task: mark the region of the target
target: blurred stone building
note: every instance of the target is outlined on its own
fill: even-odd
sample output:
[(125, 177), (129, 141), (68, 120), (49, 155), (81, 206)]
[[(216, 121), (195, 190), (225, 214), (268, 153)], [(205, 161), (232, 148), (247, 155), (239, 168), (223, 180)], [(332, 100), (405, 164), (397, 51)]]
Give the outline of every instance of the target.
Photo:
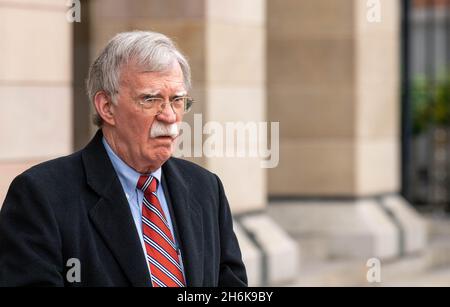
[(400, 135), (401, 0), (380, 0), (380, 21), (374, 21), (367, 17), (376, 1), (354, 0), (130, 0), (99, 0), (81, 1), (81, 22), (68, 22), (66, 0), (0, 0), (0, 200), (4, 198), (9, 184), (15, 176), (36, 163), (70, 153), (84, 146), (95, 131), (91, 123), (92, 111), (85, 93), (84, 84), (88, 67), (99, 51), (115, 33), (137, 29), (158, 31), (170, 36), (190, 59), (193, 76), (193, 95), (198, 102), (185, 121), (192, 122), (194, 113), (203, 113), (203, 121), (280, 122), (280, 165), (271, 169), (261, 168), (259, 158), (195, 158), (196, 162), (215, 172), (222, 178), (235, 218), (235, 225), (252, 285), (286, 285), (302, 276), (298, 274), (307, 264), (332, 259), (357, 259), (365, 262), (370, 258), (390, 260), (421, 252), (427, 245), (426, 223), (399, 194), (401, 187)]

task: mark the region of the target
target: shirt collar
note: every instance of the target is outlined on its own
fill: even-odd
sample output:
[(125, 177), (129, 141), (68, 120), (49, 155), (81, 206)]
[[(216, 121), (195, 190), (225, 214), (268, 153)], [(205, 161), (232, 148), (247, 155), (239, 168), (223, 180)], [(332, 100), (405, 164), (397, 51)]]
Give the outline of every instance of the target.
[[(126, 164), (112, 149), (109, 145), (103, 136), (102, 141), (104, 146), (110, 159), (117, 174), (122, 184), (126, 190), (131, 191), (135, 189), (138, 181), (141, 175), (141, 174)], [(158, 179), (159, 182), (161, 182), (161, 174), (162, 172), (161, 167), (149, 174)]]

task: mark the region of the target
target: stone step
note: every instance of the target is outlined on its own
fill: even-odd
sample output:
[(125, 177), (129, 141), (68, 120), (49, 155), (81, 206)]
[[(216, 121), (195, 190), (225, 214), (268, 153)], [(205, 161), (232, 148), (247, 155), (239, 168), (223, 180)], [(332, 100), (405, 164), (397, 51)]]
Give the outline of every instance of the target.
[(401, 282), (407, 281), (411, 278), (418, 276), (424, 273), (428, 270), (428, 257), (425, 253), (394, 260), (380, 262), (381, 267), (380, 274), (380, 283), (367, 281), (367, 275), (371, 267), (367, 265), (367, 261), (359, 260), (333, 260), (324, 262), (310, 263), (309, 265), (303, 264), (299, 277), (296, 281), (286, 286), (380, 286), (384, 283)]
[(450, 275), (444, 272), (450, 272), (450, 218), (439, 218), (426, 216), (429, 231), (428, 244), (423, 251), (401, 257), (381, 261), (380, 283), (371, 283), (367, 281), (367, 273), (370, 268), (366, 265), (368, 259), (329, 259), (328, 244), (326, 239), (316, 235), (303, 235), (295, 238), (299, 244), (301, 253), (300, 271), (297, 280), (283, 286), (390, 286), (414, 284), (426, 286), (428, 281), (442, 286), (450, 282)]
[(400, 258), (388, 260), (382, 260), (380, 263), (381, 266), (380, 275), (381, 282), (368, 282), (367, 277), (368, 270), (367, 261), (352, 259), (354, 260), (326, 260), (320, 259), (316, 261), (303, 262), (299, 273), (299, 277), (293, 282), (283, 286), (392, 286), (412, 284), (427, 286), (426, 282), (435, 280), (439, 285), (448, 283), (450, 285), (450, 274), (440, 273), (441, 271), (446, 272), (450, 272), (450, 238), (442, 238), (440, 239), (435, 239), (431, 242), (427, 251)]
[(450, 218), (446, 216), (427, 215), (426, 217), (427, 223), (428, 221), (428, 226), (430, 238), (450, 235)]
[(304, 235), (294, 238), (298, 244), (300, 248), (300, 260), (302, 264), (311, 263), (322, 261), (324, 261), (328, 258), (329, 252), (329, 244), (327, 238), (315, 235)]
[(422, 274), (412, 277), (407, 280), (401, 281), (393, 281), (382, 283), (382, 286), (391, 287), (389, 286), (413, 287), (450, 287), (450, 268), (446, 267), (446, 268), (435, 269), (425, 272)]
[(450, 235), (440, 235), (434, 237), (430, 242), (427, 251), (429, 266), (430, 269), (445, 267), (450, 267)]
[(355, 286), (364, 282), (365, 278), (364, 266), (364, 262), (358, 262), (354, 261), (332, 261), (304, 264), (297, 280), (287, 286), (305, 287), (310, 286)]

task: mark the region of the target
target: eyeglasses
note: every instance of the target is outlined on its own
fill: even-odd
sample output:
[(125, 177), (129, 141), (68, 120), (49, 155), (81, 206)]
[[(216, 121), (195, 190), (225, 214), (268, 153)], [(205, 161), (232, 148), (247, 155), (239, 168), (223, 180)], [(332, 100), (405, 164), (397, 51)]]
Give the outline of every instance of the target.
[[(138, 101), (141, 106), (152, 113), (152, 115), (158, 115), (162, 113), (167, 103), (166, 103), (165, 99), (158, 97), (144, 97)], [(195, 101), (191, 97), (187, 96), (179, 96), (181, 97), (176, 97), (170, 100), (169, 103), (171, 106), (173, 111), (178, 115), (187, 113), (191, 110), (192, 105)]]

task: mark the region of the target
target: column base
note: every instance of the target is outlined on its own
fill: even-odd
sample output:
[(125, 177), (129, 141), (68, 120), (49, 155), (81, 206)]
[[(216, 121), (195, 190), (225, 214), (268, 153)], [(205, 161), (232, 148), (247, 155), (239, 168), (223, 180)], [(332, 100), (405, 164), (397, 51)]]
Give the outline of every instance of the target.
[(235, 223), (235, 231), (239, 241), (243, 256), (243, 260), (246, 266), (249, 282), (249, 286), (272, 286), (285, 284), (297, 278), (299, 263), (299, 247), (296, 241), (293, 239), (265, 213), (259, 213), (255, 214), (245, 215), (238, 218), (238, 223)]
[[(302, 255), (304, 259), (312, 261), (333, 258), (350, 258), (367, 259), (371, 258), (388, 259), (421, 251), (426, 247), (427, 229), (425, 221), (401, 196), (391, 195), (357, 200), (307, 200), (275, 202), (271, 202), (268, 209), (269, 215), (302, 245)], [(304, 247), (301, 242), (305, 242)], [(312, 247), (309, 251), (307, 247)]]

